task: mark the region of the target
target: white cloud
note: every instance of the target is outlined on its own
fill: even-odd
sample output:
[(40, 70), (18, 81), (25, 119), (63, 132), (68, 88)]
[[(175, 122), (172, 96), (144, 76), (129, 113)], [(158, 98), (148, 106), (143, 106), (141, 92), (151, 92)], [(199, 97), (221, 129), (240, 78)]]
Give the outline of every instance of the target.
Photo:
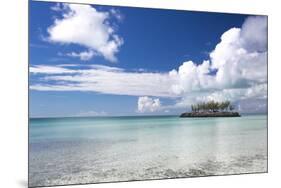
[[(36, 83), (31, 85), (30, 88), (34, 90), (49, 91), (87, 91), (108, 94), (142, 96), (151, 96), (174, 97), (178, 96), (172, 92), (170, 88), (174, 81), (167, 73), (158, 73), (136, 72), (129, 72), (120, 68), (100, 65), (96, 65), (70, 66), (58, 65), (54, 66), (39, 65), (35, 66), (30, 66), (30, 74), (39, 74), (40, 78)], [(51, 80), (52, 84), (48, 84)]]
[(92, 111), (86, 111), (80, 112), (74, 116), (81, 117), (89, 117), (93, 116), (94, 117), (98, 117), (107, 116), (108, 114), (104, 111), (99, 112), (91, 110)]
[(208, 75), (210, 67), (210, 62), (205, 60), (202, 64), (198, 65), (191, 61), (187, 61), (189, 62), (184, 62), (176, 71), (175, 69), (169, 72), (169, 76), (177, 81), (176, 82), (176, 83), (171, 86), (172, 91), (176, 94), (180, 95), (184, 95), (189, 92), (193, 92), (200, 91), (208, 89), (211, 89), (216, 87), (215, 83), (214, 76)]
[[(210, 54), (210, 59), (204, 61), (200, 64), (190, 61), (185, 62), (176, 69), (167, 72), (161, 73), (137, 71), (127, 71), (121, 68), (98, 65), (90, 65), (83, 67), (76, 65), (69, 67), (61, 65), (53, 66), (47, 66), (43, 65), (31, 66), (30, 71), (33, 74), (41, 74), (41, 79), (36, 84), (32, 84), (30, 88), (35, 90), (60, 91), (88, 91), (109, 94), (140, 96), (138, 103), (139, 111), (152, 111), (168, 109), (167, 106), (161, 105), (159, 100), (150, 97), (167, 97), (176, 99), (175, 105), (169, 108), (179, 107), (181, 108), (198, 101), (213, 100), (228, 100), (235, 101), (253, 99), (265, 100), (267, 96), (267, 21), (265, 17), (249, 17), (245, 22), (241, 28), (232, 28), (222, 34), (221, 40)], [(50, 80), (53, 84), (48, 84)]]
[(160, 99), (156, 98), (155, 99), (145, 96), (141, 97), (139, 97), (138, 100), (138, 112), (142, 112), (140, 113), (147, 112), (153, 112), (157, 111), (161, 109), (161, 104)]
[(210, 54), (210, 60), (202, 63), (198, 65), (191, 61), (186, 62), (181, 65), (178, 70), (174, 70), (170, 71), (170, 76), (177, 80), (176, 84), (172, 85), (172, 91), (177, 94), (181, 95), (181, 99), (177, 101), (176, 106), (183, 107), (198, 101), (213, 100), (229, 100), (234, 101), (252, 98), (267, 98), (267, 21), (266, 17), (248, 17), (242, 27), (243, 28), (232, 28), (227, 31), (221, 36), (221, 40)]
[(210, 100), (218, 101), (222, 101), (229, 100), (233, 102), (243, 100), (247, 101), (249, 99), (255, 99), (266, 100), (267, 98), (267, 84), (265, 83), (263, 84), (258, 84), (245, 88), (229, 88), (214, 90), (208, 90), (195, 92), (191, 92), (187, 93), (176, 102), (175, 106), (183, 108), (195, 103), (205, 101), (212, 101)]
[(118, 9), (116, 9), (112, 8), (111, 10), (110, 8), (110, 13), (119, 21), (123, 21), (124, 17), (120, 12)]
[(268, 27), (267, 22), (267, 17), (265, 16), (253, 16), (247, 18), (244, 23), (241, 30), (241, 37), (243, 40), (243, 45), (247, 50), (251, 52), (254, 51), (262, 52), (263, 51), (267, 51), (267, 40), (268, 35), (267, 31)]
[(64, 4), (58, 3), (55, 4), (55, 5), (51, 7), (51, 10), (56, 11), (62, 11), (63, 9)]
[(67, 53), (66, 56), (73, 57), (78, 57), (82, 60), (85, 61), (89, 60), (95, 55), (97, 54), (93, 51), (91, 49), (90, 51), (86, 51), (78, 53), (74, 52)]
[[(258, 84), (265, 84), (267, 81), (267, 51), (266, 47), (267, 45), (266, 22), (266, 18), (262, 17), (249, 17), (245, 22), (241, 28), (232, 28), (227, 31), (221, 36), (221, 40), (210, 54), (210, 60), (203, 61), (201, 64), (195, 63), (191, 61), (184, 62), (177, 70), (170, 71), (170, 76), (177, 80), (177, 83), (172, 86), (172, 91), (175, 93), (186, 97), (191, 92), (195, 92), (199, 91), (202, 93), (208, 91), (208, 93), (213, 90), (221, 90), (232, 89), (233, 93), (235, 88), (250, 88), (255, 86)], [(212, 72), (216, 72), (216, 74), (212, 74)], [(258, 31), (257, 33), (253, 31)]]
[(87, 60), (91, 59), (95, 55), (102, 55), (106, 59), (113, 62), (117, 61), (116, 54), (119, 50), (119, 48), (123, 43), (123, 39), (116, 34), (115, 31), (109, 22), (110, 14), (107, 12), (98, 11), (93, 7), (89, 5), (69, 4), (65, 4), (61, 5), (55, 5), (52, 9), (60, 13), (61, 13), (62, 18), (56, 18), (53, 23), (48, 29), (48, 41), (56, 43), (67, 44), (77, 44), (87, 48), (87, 50), (83, 52), (77, 53), (69, 53), (74, 57), (79, 57), (83, 60)]
[(66, 74), (75, 73), (75, 71), (67, 68), (65, 68), (62, 66), (57, 66), (41, 65), (37, 65), (35, 66), (31, 66), (29, 69), (30, 73), (37, 74), (37, 73), (40, 74), (47, 74), (47, 75), (51, 74), (55, 75), (53, 74)]
[(221, 37), (221, 42), (216, 45), (215, 49), (211, 52), (210, 56), (212, 64), (212, 68), (217, 69), (216, 80), (217, 84), (221, 87), (245, 87), (253, 84), (254, 83), (263, 83), (267, 81), (267, 21), (266, 17), (249, 17), (245, 22), (241, 28), (233, 28), (225, 32)]

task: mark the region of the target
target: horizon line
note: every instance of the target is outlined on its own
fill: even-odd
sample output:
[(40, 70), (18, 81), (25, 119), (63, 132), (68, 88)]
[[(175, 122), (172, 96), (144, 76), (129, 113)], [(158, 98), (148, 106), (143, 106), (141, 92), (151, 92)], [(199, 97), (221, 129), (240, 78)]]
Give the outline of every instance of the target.
[[(163, 117), (176, 116), (180, 116), (177, 114), (168, 114), (170, 115), (158, 114), (160, 115), (154, 114), (156, 115), (118, 115), (120, 116), (116, 115), (117, 116), (113, 115), (95, 116), (50, 116), (32, 117), (27, 117), (30, 119), (48, 119), (65, 118), (110, 118), (127, 117)], [(268, 111), (266, 112), (247, 112), (249, 113), (243, 112), (239, 112), (240, 114), (245, 115), (268, 115)]]

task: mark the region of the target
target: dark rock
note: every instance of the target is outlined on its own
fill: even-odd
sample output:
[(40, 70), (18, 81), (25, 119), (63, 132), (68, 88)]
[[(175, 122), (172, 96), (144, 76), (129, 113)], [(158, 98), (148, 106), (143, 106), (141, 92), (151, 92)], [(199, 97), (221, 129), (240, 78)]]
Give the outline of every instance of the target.
[(189, 112), (191, 113), (186, 112), (181, 114), (180, 117), (188, 117), (190, 118), (195, 117), (193, 118), (198, 117), (240, 117), (240, 114), (237, 112), (216, 112), (218, 111), (214, 112), (208, 111), (206, 112)]

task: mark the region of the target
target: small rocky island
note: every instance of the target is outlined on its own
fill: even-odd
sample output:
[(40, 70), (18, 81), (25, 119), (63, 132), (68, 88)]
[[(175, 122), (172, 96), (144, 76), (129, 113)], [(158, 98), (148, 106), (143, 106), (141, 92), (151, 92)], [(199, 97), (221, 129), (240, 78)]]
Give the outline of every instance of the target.
[(180, 117), (191, 117), (189, 118), (196, 117), (240, 117), (240, 115), (238, 112), (234, 112), (234, 106), (228, 101), (220, 102), (211, 101), (207, 102), (204, 102), (193, 105), (191, 105), (191, 112), (186, 112), (181, 114)]

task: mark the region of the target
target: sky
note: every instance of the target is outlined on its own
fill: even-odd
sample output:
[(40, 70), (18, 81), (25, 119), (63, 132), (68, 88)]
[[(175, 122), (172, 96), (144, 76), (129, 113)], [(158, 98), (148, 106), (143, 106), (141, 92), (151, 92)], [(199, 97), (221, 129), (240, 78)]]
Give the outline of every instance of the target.
[(242, 113), (261, 113), (267, 111), (267, 17), (263, 16), (171, 10), (92, 5), (40, 2), (31, 1), (29, 11), (29, 89), (30, 117), (99, 116), (156, 115), (177, 115), (182, 112), (190, 110), (190, 105), (198, 102), (214, 100), (219, 101), (230, 100), (238, 111)]

